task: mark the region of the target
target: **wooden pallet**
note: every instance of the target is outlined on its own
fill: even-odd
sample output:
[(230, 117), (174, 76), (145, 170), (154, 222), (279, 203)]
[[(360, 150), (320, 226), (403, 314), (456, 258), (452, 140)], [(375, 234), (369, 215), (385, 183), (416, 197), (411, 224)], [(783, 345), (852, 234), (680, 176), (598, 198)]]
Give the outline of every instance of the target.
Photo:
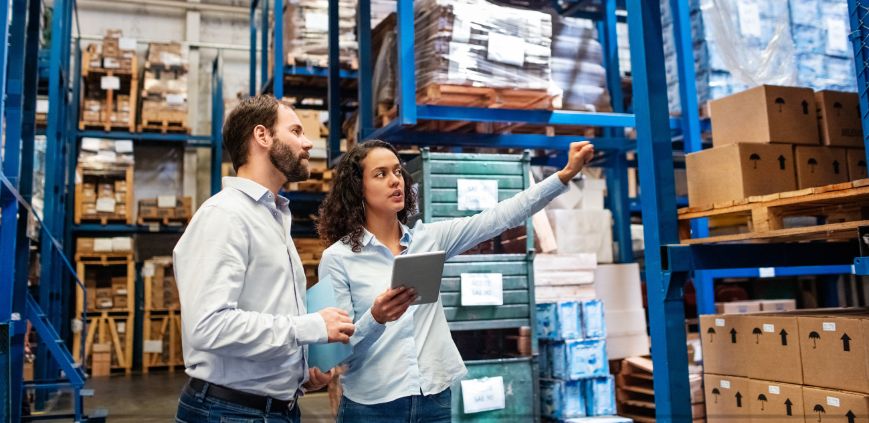
[(308, 180), (288, 183), (284, 188), (289, 191), (310, 192), (329, 192), (331, 188), (331, 181), (333, 177), (333, 171), (329, 169), (315, 168), (310, 170), (310, 176)]
[[(679, 210), (680, 239), (683, 244), (721, 243), (726, 242), (801, 241), (810, 240), (846, 239), (855, 237), (858, 227), (869, 226), (869, 178), (857, 181), (754, 197), (701, 207), (687, 207)], [(690, 221), (697, 218), (709, 218), (711, 227), (740, 232), (695, 239), (690, 238)], [(784, 219), (793, 217), (820, 217), (826, 222), (820, 225), (804, 227), (786, 227)]]
[[(120, 371), (127, 374), (132, 372), (133, 326), (133, 314), (118, 315), (104, 311), (97, 314), (91, 313), (88, 318), (85, 341), (84, 361), (89, 361), (91, 357), (94, 343), (111, 344), (113, 363), (111, 367), (112, 371)], [(82, 343), (80, 335), (76, 334), (73, 337), (73, 355), (76, 362), (82, 363), (81, 349)], [(123, 324), (123, 330), (121, 330), (121, 324)]]
[[(117, 177), (110, 178), (105, 171), (99, 170), (93, 170), (79, 165), (76, 169), (76, 180), (74, 198), (74, 223), (78, 224), (84, 222), (97, 222), (103, 225), (113, 222), (119, 222), (129, 224), (133, 224), (133, 166), (126, 166), (124, 169), (117, 172)], [(124, 180), (126, 188), (124, 206), (125, 204), (125, 214), (102, 212), (98, 212), (95, 214), (85, 213), (83, 206), (84, 204), (84, 180), (92, 176), (96, 177), (110, 179)]]
[[(182, 331), (180, 310), (173, 310), (161, 312), (145, 310), (143, 320), (143, 344), (142, 371), (147, 374), (151, 369), (164, 368), (173, 373), (184, 365), (181, 349), (181, 335)], [(158, 348), (153, 344), (160, 344)]]
[(145, 120), (144, 117), (142, 123), (137, 126), (139, 132), (157, 132), (165, 134), (170, 133), (190, 133), (190, 128), (186, 125), (186, 121), (158, 120)]
[(293, 242), (302, 261), (306, 275), (307, 287), (310, 288), (318, 282), (318, 268), (322, 254), (326, 246), (322, 240), (315, 238), (294, 238)]
[(442, 84), (432, 83), (417, 91), (417, 103), (422, 104), (490, 108), (523, 109), (540, 109), (551, 110), (555, 108), (556, 96), (551, 95), (546, 89), (525, 89), (478, 87), (464, 85)]

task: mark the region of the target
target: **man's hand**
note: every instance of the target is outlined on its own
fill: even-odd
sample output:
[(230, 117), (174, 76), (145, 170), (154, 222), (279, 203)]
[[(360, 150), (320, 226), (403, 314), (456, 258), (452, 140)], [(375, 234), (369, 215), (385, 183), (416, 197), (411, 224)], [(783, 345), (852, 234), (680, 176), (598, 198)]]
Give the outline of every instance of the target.
[(324, 373), (317, 368), (309, 368), (309, 378), (307, 382), (301, 386), (307, 391), (315, 391), (321, 389), (327, 385), (332, 379), (334, 374), (332, 370)]
[(594, 147), (590, 142), (586, 141), (574, 142), (570, 144), (568, 155), (568, 161), (564, 168), (558, 172), (559, 178), (565, 185), (581, 171), (584, 166), (591, 160), (594, 155)]
[(354, 332), (355, 328), (347, 312), (341, 309), (333, 307), (329, 307), (318, 312), (324, 320), (326, 325), (329, 343), (336, 342), (348, 343), (350, 338)]
[(398, 287), (400, 288), (388, 289), (377, 297), (371, 307), (371, 312), (372, 316), (378, 323), (383, 324), (399, 319), (401, 317), (416, 298), (416, 292), (413, 288)]

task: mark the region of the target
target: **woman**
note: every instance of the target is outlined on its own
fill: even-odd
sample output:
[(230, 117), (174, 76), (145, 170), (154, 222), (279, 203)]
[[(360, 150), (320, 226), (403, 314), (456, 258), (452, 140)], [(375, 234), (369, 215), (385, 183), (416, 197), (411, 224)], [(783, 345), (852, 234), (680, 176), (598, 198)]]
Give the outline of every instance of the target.
[(395, 149), (386, 142), (374, 140), (357, 145), (346, 154), (336, 168), (335, 185), (320, 207), (319, 235), (332, 246), (323, 252), (319, 270), (319, 280), (334, 284), (339, 307), (348, 311), (357, 328), (350, 342), (353, 350), (342, 378), (343, 393), (337, 422), (450, 422), (451, 385), (467, 373), (461, 357), (452, 339), (441, 302), (411, 306), (416, 293), (405, 288), (389, 289), (393, 257), (402, 254), (444, 250), (448, 259), (521, 223), (566, 190), (567, 184), (592, 157), (594, 150), (589, 142), (572, 143), (565, 168), (533, 187), (474, 216), (433, 223), (417, 223), (412, 229), (406, 226), (409, 215), (416, 207), (416, 199), (412, 189), (413, 181), (402, 165)]

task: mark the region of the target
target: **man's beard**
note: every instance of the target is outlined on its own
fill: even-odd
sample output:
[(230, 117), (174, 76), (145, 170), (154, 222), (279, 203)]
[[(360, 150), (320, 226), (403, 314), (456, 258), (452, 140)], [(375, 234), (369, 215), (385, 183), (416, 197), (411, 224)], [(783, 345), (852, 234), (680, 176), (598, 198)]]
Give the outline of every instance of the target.
[(276, 139), (269, 151), (269, 157), (271, 162), (286, 178), (288, 182), (297, 182), (307, 180), (310, 176), (310, 169), (302, 163), (302, 159), (307, 157), (307, 153), (303, 153), (303, 158), (293, 154), (289, 146)]

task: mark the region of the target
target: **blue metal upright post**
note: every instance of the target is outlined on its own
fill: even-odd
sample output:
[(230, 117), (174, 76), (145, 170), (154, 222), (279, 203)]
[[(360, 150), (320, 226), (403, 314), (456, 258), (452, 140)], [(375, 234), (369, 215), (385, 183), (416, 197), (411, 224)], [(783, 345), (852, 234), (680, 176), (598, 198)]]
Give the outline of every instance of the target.
[(411, 125), (416, 123), (417, 119), (416, 89), (415, 58), (414, 42), (415, 38), (414, 29), (414, 9), (413, 0), (397, 0), (397, 62), (396, 100), (398, 104), (398, 116), (400, 125)]
[[(270, 25), (269, 24), (269, 0), (261, 0), (262, 7), (261, 16), (261, 48), (263, 52), (260, 67), (261, 75), (260, 79), (264, 85), (269, 80), (268, 71), (268, 63), (267, 56), (269, 49), (268, 34)], [(277, 88), (277, 81), (280, 80), (282, 84), (282, 79), (278, 78), (274, 78), (272, 82)], [(279, 17), (275, 16), (277, 20)]]
[(222, 73), (223, 63), (222, 53), (218, 52), (218, 56), (214, 59), (212, 67), (212, 102), (211, 137), (212, 152), (211, 171), (211, 194), (213, 195), (220, 191), (221, 187), (222, 161), (223, 146), (222, 139), (222, 127), (224, 114), (223, 91), (223, 78)]
[[(283, 26), (284, 0), (274, 0), (274, 18), (275, 20), (273, 45), (274, 43), (273, 62), (273, 73), (272, 77), (273, 87), (273, 93), (276, 98), (281, 99), (284, 95), (284, 79), (286, 55), (284, 54), (283, 37)], [(264, 3), (268, 4), (267, 0), (264, 0)]]
[(667, 100), (660, 7), (660, 0), (627, 0), (633, 79), (633, 102), (636, 115), (637, 143), (645, 240), (645, 267), (652, 345), (652, 357), (655, 368), (654, 386), (657, 422), (691, 422), (692, 418), (689, 392), (683, 290), (687, 272), (663, 273), (661, 245), (678, 243), (672, 151)]
[(249, 53), (249, 96), (255, 96), (258, 92), (257, 77), (256, 73), (257, 55), (257, 33), (255, 16), (258, 5), (258, 0), (252, 0), (250, 6), (250, 45), (251, 45)]
[[(357, 139), (363, 139), (373, 128), (373, 112), (374, 104), (372, 95), (373, 77), (372, 63), (371, 18), (370, 10), (371, 8), (370, 0), (360, 0), (358, 4), (357, 22), (358, 34), (358, 49), (359, 69), (358, 73), (359, 127)], [(330, 146), (330, 150), (334, 147)]]
[(340, 7), (339, 0), (328, 0), (328, 81), (327, 100), (329, 117), (328, 124), (329, 131), (328, 140), (328, 164), (340, 155), (340, 147), (342, 116), (341, 106), (340, 53), (340, 35), (339, 19)]
[(851, 27), (850, 38), (852, 42), (856, 73), (862, 123), (864, 144), (866, 148), (866, 159), (869, 164), (869, 21), (869, 0), (848, 0)]

